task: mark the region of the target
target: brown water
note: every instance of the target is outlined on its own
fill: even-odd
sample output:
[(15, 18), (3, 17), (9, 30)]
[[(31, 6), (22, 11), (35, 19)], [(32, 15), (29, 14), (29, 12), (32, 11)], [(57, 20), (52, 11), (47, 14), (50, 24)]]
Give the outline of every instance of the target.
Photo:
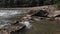
[(36, 21), (34, 21), (30, 24), (32, 24), (32, 29), (26, 32), (26, 34), (60, 34), (60, 21), (58, 20), (51, 21), (47, 20), (41, 20), (40, 22)]

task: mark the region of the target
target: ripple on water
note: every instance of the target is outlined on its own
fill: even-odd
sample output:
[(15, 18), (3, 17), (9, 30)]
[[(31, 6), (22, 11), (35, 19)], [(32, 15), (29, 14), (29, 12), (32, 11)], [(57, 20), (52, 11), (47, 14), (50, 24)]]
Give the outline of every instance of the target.
[(0, 28), (1, 28), (7, 25), (12, 25), (9, 23), (10, 22), (6, 20), (9, 18), (11, 18), (19, 16), (22, 14), (26, 13), (28, 13), (24, 11), (23, 13), (23, 10), (0, 10)]
[(18, 16), (20, 16), (21, 14), (28, 13), (22, 10), (0, 10), (0, 19), (3, 18), (10, 18)]

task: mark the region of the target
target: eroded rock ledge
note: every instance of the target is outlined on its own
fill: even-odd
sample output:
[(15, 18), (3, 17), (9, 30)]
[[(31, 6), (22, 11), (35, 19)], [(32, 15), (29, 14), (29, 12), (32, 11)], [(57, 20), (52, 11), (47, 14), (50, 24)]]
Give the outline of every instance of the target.
[[(12, 34), (16, 33), (17, 34), (18, 33), (19, 34), (19, 33), (15, 31), (19, 30), (19, 32), (22, 31), (22, 30), (25, 26), (19, 24), (15, 22), (16, 23), (11, 23), (11, 25), (5, 25), (4, 27), (0, 28), (0, 34)], [(12, 32), (13, 32), (14, 33), (12, 33)]]

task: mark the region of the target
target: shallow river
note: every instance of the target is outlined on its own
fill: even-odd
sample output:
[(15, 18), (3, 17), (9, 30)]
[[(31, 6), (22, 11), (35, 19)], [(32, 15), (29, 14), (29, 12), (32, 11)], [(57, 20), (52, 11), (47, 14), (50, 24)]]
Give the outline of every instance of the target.
[[(27, 34), (60, 34), (60, 21), (56, 20), (58, 21), (52, 21), (46, 20), (48, 21), (43, 20), (45, 21), (41, 20), (40, 22), (34, 21), (32, 19), (32, 23), (31, 24), (32, 26), (31, 30), (25, 32), (24, 30), (25, 33), (21, 33), (24, 34), (26, 33)], [(24, 14), (28, 13), (24, 10), (0, 10), (0, 28), (4, 27), (6, 25), (12, 25), (8, 22), (10, 21), (5, 20), (7, 19), (19, 17), (23, 14)], [(26, 25), (26, 22), (25, 23)], [(28, 22), (28, 24), (29, 24), (29, 23)], [(53, 24), (50, 24), (51, 23)]]
[(7, 19), (16, 18), (17, 18), (23, 15), (24, 14), (25, 14), (29, 12), (28, 9), (26, 13), (26, 10), (0, 10), (0, 28), (1, 28), (6, 25), (12, 25), (8, 23), (11, 22)]

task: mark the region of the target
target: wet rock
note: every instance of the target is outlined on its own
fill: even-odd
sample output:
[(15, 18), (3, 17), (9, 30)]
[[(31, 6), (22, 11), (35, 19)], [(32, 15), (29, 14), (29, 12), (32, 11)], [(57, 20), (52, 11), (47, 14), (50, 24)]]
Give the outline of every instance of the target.
[(26, 26), (22, 27), (22, 28), (15, 31), (10, 32), (10, 34), (18, 34), (16, 33), (20, 34), (22, 34), (20, 33), (24, 31)]
[(60, 13), (59, 15), (55, 16), (56, 17), (60, 17)]
[(57, 17), (54, 19), (59, 20), (60, 20), (60, 17)]
[(41, 10), (36, 13), (31, 16), (34, 16), (43, 17), (47, 17), (48, 13), (46, 10)]
[(0, 28), (0, 34), (10, 34), (10, 32), (12, 32), (13, 30), (13, 32), (20, 29), (24, 27), (23, 25), (18, 24), (16, 23), (18, 22), (14, 23), (10, 25), (4, 25), (3, 23), (4, 27)]
[(13, 23), (13, 25), (19, 24), (19, 21), (15, 21), (17, 22)]
[(60, 10), (55, 10), (57, 11), (51, 11), (53, 12), (49, 13), (48, 17), (60, 17), (59, 14), (60, 16)]

